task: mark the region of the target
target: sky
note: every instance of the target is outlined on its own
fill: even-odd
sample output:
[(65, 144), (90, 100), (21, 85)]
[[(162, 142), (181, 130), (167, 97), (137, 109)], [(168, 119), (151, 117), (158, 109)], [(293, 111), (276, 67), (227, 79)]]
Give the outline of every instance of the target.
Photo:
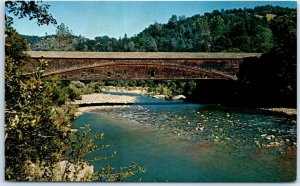
[[(93, 39), (97, 36), (102, 36), (106, 35), (117, 38), (124, 37), (125, 32), (129, 38), (130, 37), (142, 31), (150, 25), (156, 22), (161, 23), (167, 23), (170, 17), (173, 15), (179, 16), (184, 15), (188, 17), (198, 14), (202, 15), (207, 12), (211, 12), (214, 10), (241, 8), (252, 8), (256, 6), (260, 6), (270, 4), (275, 6), (279, 5), (285, 7), (296, 8), (297, 6), (296, 1), (283, 2), (277, 1), (218, 1), (200, 1), (186, 2), (170, 1), (158, 2), (152, 1), (148, 2), (136, 1), (119, 2), (113, 1), (112, 2), (104, 1), (46, 1), (44, 2), (50, 5), (49, 11), (54, 17), (57, 20), (58, 24), (63, 23), (71, 29), (74, 35), (80, 35), (88, 38)], [(26, 19), (15, 19), (14, 26), (19, 33), (27, 35), (35, 35), (40, 36), (55, 34), (56, 26), (52, 25), (38, 26), (34, 21), (30, 21)]]

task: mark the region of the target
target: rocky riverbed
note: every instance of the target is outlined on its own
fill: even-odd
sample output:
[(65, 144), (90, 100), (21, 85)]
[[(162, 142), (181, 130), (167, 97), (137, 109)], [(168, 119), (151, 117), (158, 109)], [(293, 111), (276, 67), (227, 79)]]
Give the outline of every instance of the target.
[[(184, 111), (184, 115), (177, 111), (182, 109), (180, 105), (169, 106), (174, 108), (174, 112), (161, 112), (156, 110), (162, 107), (154, 106), (150, 109), (137, 105), (133, 105), (131, 106), (104, 106), (82, 107), (79, 108), (79, 113), (92, 111), (105, 113), (111, 116), (137, 122), (150, 127), (163, 133), (173, 134), (184, 137), (195, 142), (201, 142), (226, 143), (231, 145), (229, 146), (240, 146), (244, 144), (264, 147), (275, 147), (273, 146), (284, 148), (287, 146), (296, 146), (296, 126), (294, 125), (286, 126), (286, 124), (294, 124), (295, 120), (288, 117), (265, 116), (261, 115), (259, 118), (263, 117), (262, 121), (258, 121), (256, 114), (239, 113), (231, 110), (223, 111), (212, 111), (209, 109), (205, 109), (201, 111), (197, 111), (194, 109), (190, 111)], [(82, 100), (78, 100), (74, 103), (80, 104), (85, 103), (136, 103), (142, 97), (146, 97), (148, 96), (134, 95), (90, 94), (82, 96)], [(158, 102), (170, 104), (175, 102), (157, 99)], [(293, 115), (296, 111), (290, 111)], [(279, 110), (269, 110), (275, 112)]]
[(264, 118), (263, 120), (259, 121), (255, 115), (248, 115), (245, 119), (245, 114), (226, 112), (216, 112), (208, 110), (198, 111), (199, 112), (193, 111), (185, 114), (170, 112), (157, 112), (151, 109), (147, 109), (140, 106), (129, 106), (131, 107), (117, 108), (113, 107), (107, 108), (96, 109), (92, 112), (98, 112), (105, 113), (113, 117), (137, 122), (143, 125), (153, 128), (153, 129), (166, 134), (174, 134), (185, 138), (193, 143), (212, 143), (223, 144), (233, 149), (238, 146), (243, 146), (247, 149), (251, 149), (257, 147), (264, 147), (268, 148), (275, 147), (281, 149), (280, 151), (284, 152), (284, 149), (288, 147), (296, 147), (296, 127), (276, 124), (277, 123), (286, 123), (290, 122), (289, 119), (284, 119), (271, 116), (259, 116)]

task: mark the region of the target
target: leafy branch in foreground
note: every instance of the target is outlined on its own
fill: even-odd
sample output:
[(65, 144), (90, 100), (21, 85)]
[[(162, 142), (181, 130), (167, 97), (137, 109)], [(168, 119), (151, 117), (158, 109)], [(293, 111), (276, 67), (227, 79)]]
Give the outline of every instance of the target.
[(55, 106), (49, 96), (50, 93), (46, 90), (45, 82), (40, 78), (47, 65), (46, 61), (41, 60), (38, 68), (32, 70), (31, 75), (26, 75), (23, 69), (25, 62), (29, 60), (29, 56), (22, 52), (26, 47), (26, 43), (13, 28), (6, 28), (5, 52), (6, 53), (5, 60), (5, 161), (5, 177), (9, 180), (33, 180), (38, 178), (46, 178), (47, 171), (44, 170), (29, 176), (27, 166), (24, 164), (29, 164), (41, 167), (50, 166), (59, 161), (61, 155), (64, 150), (64, 146), (68, 143), (67, 132), (69, 128), (67, 121), (62, 122), (58, 125), (54, 125), (53, 122), (56, 119), (52, 116)]
[(5, 4), (5, 17), (6, 23), (12, 23), (13, 21), (13, 17), (8, 15), (11, 14), (20, 19), (26, 17), (30, 20), (36, 19), (38, 25), (49, 24), (49, 23), (53, 24), (57, 24), (57, 22), (56, 21), (48, 11), (50, 5), (46, 4), (42, 4), (40, 0), (40, 2), (32, 1), (6, 1)]
[(91, 159), (87, 157), (91, 153), (100, 151), (109, 148), (109, 145), (99, 145), (94, 142), (100, 141), (104, 139), (104, 134), (92, 134), (90, 125), (85, 125), (83, 130), (81, 133), (77, 132), (74, 134), (72, 144), (69, 151), (66, 156), (68, 157), (67, 163), (63, 174), (61, 180), (68, 181), (87, 181), (88, 178), (94, 181), (123, 181), (127, 178), (134, 176), (137, 173), (145, 173), (146, 169), (133, 162), (129, 166), (125, 167), (121, 167), (119, 172), (115, 172), (115, 168), (108, 165), (99, 169), (99, 170), (92, 175), (90, 175), (87, 177), (79, 177), (81, 171), (87, 168), (87, 166), (91, 166), (91, 163), (95, 161), (104, 160), (116, 157), (116, 151), (110, 155), (103, 155), (105, 156), (100, 155), (96, 156)]

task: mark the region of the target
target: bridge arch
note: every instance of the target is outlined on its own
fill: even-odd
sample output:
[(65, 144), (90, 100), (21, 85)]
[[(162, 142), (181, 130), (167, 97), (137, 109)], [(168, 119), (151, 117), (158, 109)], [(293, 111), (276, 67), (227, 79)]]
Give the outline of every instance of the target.
[(99, 80), (97, 79), (106, 80), (117, 80), (126, 79), (130, 80), (147, 79), (229, 79), (234, 79), (233, 77), (219, 72), (209, 71), (204, 69), (187, 67), (183, 65), (161, 64), (127, 64), (106, 64), (95, 66), (91, 66), (82, 68), (54, 71), (49, 73), (45, 73), (45, 77), (54, 76), (58, 76), (63, 79), (72, 80)]

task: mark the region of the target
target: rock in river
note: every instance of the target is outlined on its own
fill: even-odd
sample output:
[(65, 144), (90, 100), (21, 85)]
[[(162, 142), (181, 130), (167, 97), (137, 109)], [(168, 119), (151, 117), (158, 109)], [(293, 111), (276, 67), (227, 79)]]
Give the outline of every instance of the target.
[(178, 96), (174, 96), (173, 95), (172, 100), (183, 100), (187, 98), (183, 95), (176, 95)]

